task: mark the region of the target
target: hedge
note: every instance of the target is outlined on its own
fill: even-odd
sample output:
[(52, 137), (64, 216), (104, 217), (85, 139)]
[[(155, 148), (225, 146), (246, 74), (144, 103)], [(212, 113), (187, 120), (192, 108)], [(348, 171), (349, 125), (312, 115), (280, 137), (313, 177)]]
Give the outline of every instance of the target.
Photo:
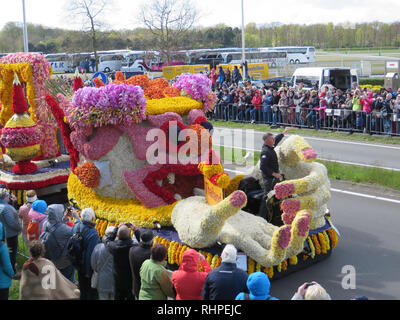
[(366, 84), (375, 86), (379, 86), (383, 87), (384, 85), (384, 78), (361, 78), (363, 79), (359, 79), (359, 84), (362, 85), (366, 85)]

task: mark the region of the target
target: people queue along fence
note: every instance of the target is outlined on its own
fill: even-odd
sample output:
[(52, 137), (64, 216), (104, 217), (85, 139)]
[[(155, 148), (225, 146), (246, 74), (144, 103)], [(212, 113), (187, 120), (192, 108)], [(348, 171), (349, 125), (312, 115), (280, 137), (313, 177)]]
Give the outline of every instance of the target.
[(387, 136), (400, 136), (400, 89), (395, 92), (390, 89), (381, 88), (378, 92), (373, 92), (368, 88), (361, 88), (354, 82), (352, 88), (344, 91), (327, 84), (322, 86), (320, 90), (304, 90), (301, 85), (295, 88), (289, 86), (285, 83), (279, 88), (273, 83), (267, 83), (261, 88), (254, 86), (251, 81), (247, 81), (244, 86), (238, 86), (239, 81), (230, 81), (224, 80), (219, 83), (218, 79), (213, 85), (215, 93), (218, 99), (214, 110), (207, 114), (208, 118), (214, 120), (231, 121), (245, 123), (267, 124), (273, 127), (287, 126), (338, 131), (359, 132), (374, 134), (383, 134)]

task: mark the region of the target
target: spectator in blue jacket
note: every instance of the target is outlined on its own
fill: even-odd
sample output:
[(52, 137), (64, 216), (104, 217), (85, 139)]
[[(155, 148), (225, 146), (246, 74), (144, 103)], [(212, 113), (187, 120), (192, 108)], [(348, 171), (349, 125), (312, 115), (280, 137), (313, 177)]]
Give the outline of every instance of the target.
[[(98, 298), (97, 290), (91, 287), (91, 279), (93, 272), (91, 265), (91, 256), (94, 249), (97, 244), (101, 242), (98, 234), (95, 228), (95, 222), (94, 224), (95, 214), (92, 208), (84, 208), (81, 213), (81, 222), (75, 224), (73, 230), (73, 235), (79, 230), (83, 235), (83, 250), (82, 254), (83, 260), (83, 264), (82, 268), (78, 272), (78, 276), (79, 288), (81, 293), (80, 298), (82, 300), (97, 300)], [(89, 229), (86, 231), (84, 230)]]
[(220, 266), (212, 270), (208, 275), (203, 286), (202, 295), (203, 300), (234, 300), (238, 293), (243, 292), (248, 292), (246, 285), (248, 274), (244, 270), (237, 268), (236, 262), (237, 256), (237, 249), (231, 244), (227, 244), (221, 254), (222, 261)]
[(272, 107), (271, 109), (272, 103), (272, 98), (273, 98), (272, 94), (270, 90), (267, 90), (265, 94), (262, 98), (262, 105), (263, 117), (264, 123), (271, 124), (272, 124)]
[(220, 88), (221, 88), (223, 84), (225, 81), (225, 74), (222, 67), (220, 66), (219, 68), (217, 81), (219, 89)]
[(270, 295), (270, 282), (268, 277), (265, 273), (261, 272), (254, 272), (248, 277), (247, 282), (247, 287), (250, 293), (248, 294), (242, 292), (237, 295), (235, 300), (280, 300), (276, 298), (271, 296)]
[(15, 266), (16, 262), (16, 258), (18, 247), (18, 236), (22, 231), (22, 227), (19, 221), (18, 214), (17, 210), (11, 205), (9, 203), (11, 196), (6, 188), (0, 188), (0, 221), (3, 225), (8, 248), (12, 267), (15, 274), (16, 272)]
[(8, 300), (9, 292), (9, 288), (12, 283), (12, 278), (14, 275), (14, 271), (12, 267), (9, 254), (8, 249), (5, 243), (5, 234), (3, 225), (0, 221), (0, 300)]
[[(67, 244), (73, 233), (73, 228), (64, 223), (64, 206), (61, 204), (53, 204), (48, 206), (47, 211), (48, 216), (47, 221), (44, 222), (42, 235), (48, 233), (47, 241), (45, 241), (45, 258), (51, 260), (64, 276), (72, 282), (74, 282), (74, 269), (67, 255)], [(75, 221), (78, 222), (80, 221), (79, 215), (74, 210)], [(39, 240), (43, 240), (40, 237)]]

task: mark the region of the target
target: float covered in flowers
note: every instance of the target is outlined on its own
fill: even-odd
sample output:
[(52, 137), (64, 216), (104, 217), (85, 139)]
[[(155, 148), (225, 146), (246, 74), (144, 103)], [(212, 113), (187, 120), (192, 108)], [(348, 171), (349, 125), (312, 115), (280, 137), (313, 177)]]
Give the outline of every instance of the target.
[[(337, 242), (337, 234), (322, 213), (330, 196), (325, 171), (314, 162), (316, 155), (304, 139), (298, 137), (281, 145), (280, 161), (290, 180), (276, 186), (275, 191), (278, 197), (284, 199), (282, 205), (284, 225), (275, 226), (256, 216), (242, 210), (246, 206), (247, 196), (237, 188), (243, 176), (231, 178), (224, 172), (222, 163), (212, 147), (211, 124), (206, 121), (205, 112), (212, 110), (216, 99), (211, 90), (211, 81), (204, 75), (182, 75), (172, 87), (163, 79), (150, 80), (144, 75), (125, 79), (122, 73), (117, 73), (115, 82), (94, 87), (77, 89), (71, 101), (59, 93), (57, 99), (47, 94), (46, 100), (58, 122), (64, 121), (63, 136), (70, 153), (76, 155), (68, 181), (68, 198), (73, 199), (79, 208), (92, 207), (96, 214), (96, 227), (101, 237), (108, 225), (130, 222), (144, 228), (153, 228), (156, 222), (162, 227), (154, 231), (157, 235), (155, 242), (164, 244), (168, 249), (168, 260), (171, 265), (179, 265), (183, 252), (188, 248), (195, 248), (204, 254), (213, 268), (221, 263), (219, 255), (224, 243), (231, 243), (248, 256), (248, 272), (263, 271), (273, 278), (294, 266), (300, 265), (299, 261), (313, 260), (322, 255), (328, 255)], [(212, 184), (225, 190), (225, 198), (214, 205), (209, 204), (204, 197), (205, 177)], [(259, 168), (254, 168), (253, 177), (259, 177)]]
[[(69, 174), (69, 156), (61, 154), (57, 138), (57, 124), (45, 100), (45, 96), (49, 91), (47, 83), (53, 73), (50, 65), (43, 55), (35, 53), (18, 52), (20, 53), (12, 53), (0, 58), (0, 109), (1, 143), (4, 152), (2, 164), (0, 171), (0, 183), (4, 184), (9, 190), (17, 196), (19, 204), (24, 202), (24, 191), (31, 189), (41, 189), (49, 186), (60, 185), (67, 181)], [(14, 79), (17, 79), (18, 85), (13, 85)]]

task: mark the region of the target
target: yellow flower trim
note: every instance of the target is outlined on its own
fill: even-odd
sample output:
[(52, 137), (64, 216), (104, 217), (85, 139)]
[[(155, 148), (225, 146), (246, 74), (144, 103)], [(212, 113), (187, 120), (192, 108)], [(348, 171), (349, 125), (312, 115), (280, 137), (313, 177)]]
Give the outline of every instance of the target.
[(230, 177), (227, 175), (221, 175), (217, 180), (217, 186), (220, 188), (224, 189), (229, 186), (230, 181)]
[(326, 231), (323, 231), (322, 234), (324, 235), (326, 243), (327, 249), (328, 250), (330, 250), (330, 242), (329, 237)]
[(7, 122), (5, 126), (5, 128), (13, 128), (20, 127), (29, 128), (34, 126), (37, 124), (29, 117), (30, 116), (26, 113), (20, 115), (18, 114), (10, 118)]
[(311, 258), (314, 259), (315, 257), (316, 252), (315, 247), (311, 238), (312, 237), (308, 237), (307, 239), (309, 246), (311, 250)]
[(213, 256), (212, 260), (210, 265), (212, 269), (216, 268), (218, 263), (219, 257), (217, 254)]
[(297, 265), (298, 261), (297, 255), (293, 255), (295, 256), (290, 257), (289, 262), (290, 265)]
[(311, 237), (313, 241), (315, 248), (315, 252), (317, 255), (321, 254), (321, 247), (317, 237), (314, 233)]
[(249, 275), (253, 273), (254, 273), (255, 267), (255, 263), (253, 259), (249, 257), (248, 258), (248, 273)]
[(21, 161), (31, 159), (35, 157), (36, 157), (40, 150), (40, 144), (36, 144), (31, 146), (26, 147), (6, 148), (6, 153), (12, 160), (17, 161)]
[(274, 273), (273, 266), (269, 266), (271, 267), (267, 267), (264, 269), (264, 273), (266, 273), (270, 279), (272, 279), (274, 275)]
[(212, 176), (223, 173), (223, 168), (222, 164), (210, 164), (210, 165), (203, 163), (205, 162), (200, 162), (198, 166), (199, 171), (206, 177), (210, 180)]
[(324, 255), (325, 254), (327, 253), (327, 249), (326, 240), (323, 234), (322, 233), (318, 233), (318, 239), (321, 246), (321, 251)]
[(159, 221), (162, 226), (171, 226), (171, 214), (173, 209), (177, 202), (173, 204), (169, 205), (151, 208), (145, 208), (138, 199), (120, 199), (101, 196), (91, 189), (84, 186), (74, 174), (70, 174), (67, 185), (68, 189), (68, 197), (75, 200), (80, 208), (84, 208), (91, 207), (95, 212), (97, 218), (104, 219), (108, 221), (114, 221), (118, 223), (128, 222), (141, 227), (152, 228), (154, 221)]
[(245, 176), (241, 174), (236, 176), (232, 179), (231, 179), (230, 183), (226, 189), (225, 190), (225, 195), (228, 196), (235, 191), (238, 190), (239, 185), (241, 181), (244, 177)]
[(213, 258), (213, 255), (211, 253), (207, 253), (206, 255), (206, 259), (209, 264), (210, 266)]
[(276, 267), (278, 272), (281, 272), (282, 270), (282, 263), (279, 263)]
[(287, 260), (283, 260), (282, 263), (282, 270), (286, 271), (288, 266), (288, 264)]
[(256, 265), (255, 271), (258, 272), (262, 271), (261, 270), (261, 264), (257, 262)]
[(26, 86), (26, 95), (28, 102), (30, 106), (29, 111), (35, 120), (34, 111), (36, 107), (33, 79), (32, 72), (32, 65), (29, 63), (16, 63), (6, 64), (0, 63), (0, 100), (2, 101), (3, 107), (0, 112), (0, 122), (3, 127), (14, 113), (12, 109), (12, 93), (13, 87), (14, 73), (16, 73), (21, 82), (25, 82)]
[(166, 97), (168, 98), (155, 99), (147, 100), (146, 109), (146, 114), (151, 115), (156, 115), (163, 114), (167, 112), (174, 112), (183, 115), (187, 114), (190, 110), (195, 109), (202, 109), (203, 105), (201, 102), (195, 100), (188, 97)]
[(179, 264), (182, 260), (182, 255), (185, 251), (189, 249), (186, 245), (184, 246), (183, 247), (180, 253), (179, 260)]

